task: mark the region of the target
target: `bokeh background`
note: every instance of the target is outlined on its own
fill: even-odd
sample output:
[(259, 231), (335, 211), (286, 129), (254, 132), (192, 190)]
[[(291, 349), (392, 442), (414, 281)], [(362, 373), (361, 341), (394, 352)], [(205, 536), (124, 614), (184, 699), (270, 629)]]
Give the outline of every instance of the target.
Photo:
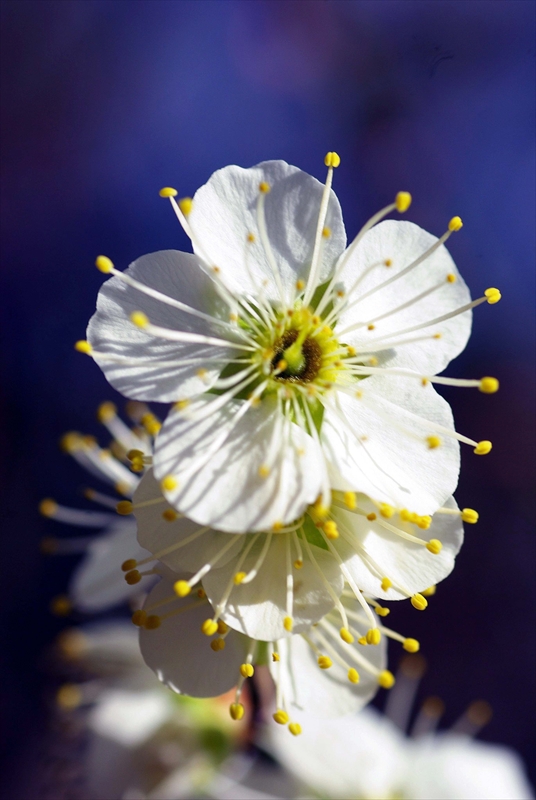
[(49, 615), (49, 598), (64, 590), (75, 559), (43, 559), (38, 544), (53, 524), (39, 517), (36, 506), (44, 495), (82, 506), (86, 503), (77, 493), (85, 478), (57, 448), (58, 438), (69, 428), (98, 434), (94, 409), (105, 398), (121, 403), (92, 361), (72, 349), (92, 312), (102, 277), (92, 266), (97, 253), (107, 253), (121, 269), (139, 255), (163, 248), (190, 249), (168, 206), (157, 195), (161, 185), (175, 185), (181, 195), (190, 195), (219, 167), (232, 163), (247, 167), (265, 159), (282, 158), (323, 179), (325, 151), (335, 149), (342, 158), (334, 180), (350, 236), (400, 189), (412, 191), (414, 201), (407, 217), (439, 236), (453, 213), (462, 216), (465, 228), (448, 245), (475, 297), (490, 285), (503, 290), (502, 303), (476, 309), (471, 344), (446, 373), (463, 377), (498, 376), (502, 391), (490, 397), (470, 390), (444, 391), (454, 408), (458, 428), (477, 439), (490, 438), (495, 446), (488, 458), (478, 458), (466, 447), (457, 501), (480, 510), (480, 524), (470, 527), (454, 573), (440, 588), (424, 615), (404, 606), (392, 611), (393, 625), (419, 638), (430, 665), (420, 694), (438, 694), (446, 701), (446, 722), (452, 722), (473, 699), (486, 698), (495, 714), (481, 738), (514, 746), (529, 763), (534, 750), (534, 315), (534, 4), (528, 0), (298, 0), (184, 0), (2, 0), (2, 303), (1, 487), (5, 494), (2, 523), (2, 688), (7, 782), (15, 798), (20, 774), (32, 766), (46, 725), (42, 650), (66, 622)]

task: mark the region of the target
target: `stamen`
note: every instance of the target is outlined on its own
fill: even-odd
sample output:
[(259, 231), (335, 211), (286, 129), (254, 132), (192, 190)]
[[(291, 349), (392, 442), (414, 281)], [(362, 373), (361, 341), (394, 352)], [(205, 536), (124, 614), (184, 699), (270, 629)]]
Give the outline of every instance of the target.
[(335, 153), (329, 152), (325, 158), (325, 163), (328, 168), (327, 178), (325, 183), (321, 200), (317, 225), (312, 259), (304, 295), (303, 300), (303, 304), (306, 308), (310, 303), (318, 284), (320, 265), (320, 253), (323, 234), (328, 208), (333, 177), (333, 169), (339, 166), (340, 162), (340, 157)]
[(249, 571), (241, 582), (242, 584), (246, 584), (251, 582), (256, 576), (261, 568), (268, 551), (271, 544), (273, 534), (270, 530), (270, 532), (266, 533), (266, 538), (264, 543), (260, 554), (252, 569)]
[(325, 577), (313, 554), (311, 547), (302, 528), (300, 532), (308, 555), (317, 573), (321, 579), (324, 586), (330, 595), (341, 617), (343, 625), (342, 630), (348, 630), (348, 620), (345, 608), (329, 582)]
[(285, 307), (285, 293), (276, 259), (271, 247), (267, 231), (264, 206), (266, 194), (271, 190), (267, 183), (263, 182), (259, 186), (259, 193), (257, 203), (257, 221), (261, 242), (277, 288), (281, 305)]
[(46, 498), (39, 503), (39, 512), (44, 516), (66, 524), (82, 527), (105, 527), (113, 522), (114, 518), (112, 514), (74, 509), (60, 505), (50, 498)]
[(141, 311), (135, 311), (130, 316), (131, 321), (137, 326), (154, 336), (159, 338), (163, 338), (169, 341), (182, 342), (192, 344), (200, 344), (246, 351), (255, 351), (257, 347), (250, 345), (245, 345), (222, 339), (184, 331), (178, 331), (151, 324), (147, 316)]

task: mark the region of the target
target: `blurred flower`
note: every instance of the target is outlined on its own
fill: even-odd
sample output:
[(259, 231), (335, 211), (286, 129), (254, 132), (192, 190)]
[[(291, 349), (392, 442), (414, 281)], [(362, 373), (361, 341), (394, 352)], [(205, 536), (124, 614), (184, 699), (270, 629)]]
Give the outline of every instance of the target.
[(376, 501), (423, 515), (431, 514), (451, 496), (459, 475), (459, 441), (470, 444), (479, 455), (490, 451), (490, 442), (477, 442), (455, 432), (449, 405), (435, 392), (432, 383), (478, 387), (487, 394), (499, 388), (496, 379), (458, 380), (436, 376), (464, 348), (470, 332), (472, 307), (501, 299), (495, 288), (473, 302), (443, 242), (463, 224), (454, 216), (440, 240), (410, 222), (378, 221), (393, 211), (405, 212), (412, 199), (405, 191), (370, 219), (347, 249), (340, 205), (330, 187), (339, 156), (328, 152), (326, 185), (282, 161), (269, 161), (247, 170), (232, 165), (215, 173), (193, 198), (175, 202), (175, 189), (163, 189), (192, 243), (195, 256), (170, 250), (143, 256), (122, 273), (103, 255), (96, 260), (100, 270), (115, 276), (100, 289), (96, 312), (88, 327), (88, 342), (78, 342), (77, 348), (93, 356), (113, 386), (130, 398), (174, 403), (155, 444), (154, 472), (170, 505), (200, 524), (231, 532), (269, 530), (296, 520), (317, 498), (326, 510), (331, 504), (331, 488), (364, 492)]

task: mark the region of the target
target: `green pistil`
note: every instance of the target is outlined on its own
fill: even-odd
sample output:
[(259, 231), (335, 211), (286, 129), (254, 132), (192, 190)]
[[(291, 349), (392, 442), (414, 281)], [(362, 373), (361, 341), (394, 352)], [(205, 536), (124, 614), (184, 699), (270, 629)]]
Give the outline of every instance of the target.
[(286, 372), (290, 373), (292, 375), (299, 375), (303, 370), (305, 366), (305, 358), (303, 353), (302, 346), (307, 336), (308, 330), (303, 328), (294, 342), (287, 348), (283, 351), (283, 357), (287, 364)]

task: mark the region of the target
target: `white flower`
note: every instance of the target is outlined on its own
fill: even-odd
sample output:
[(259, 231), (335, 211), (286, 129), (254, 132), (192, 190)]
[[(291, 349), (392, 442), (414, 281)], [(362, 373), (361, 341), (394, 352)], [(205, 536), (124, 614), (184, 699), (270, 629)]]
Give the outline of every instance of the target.
[[(233, 719), (241, 719), (244, 713), (241, 697), (244, 681), (254, 675), (256, 665), (268, 662), (276, 688), (276, 709), (273, 717), (280, 725), (288, 725), (291, 733), (297, 735), (302, 730), (296, 719), (304, 708), (327, 717), (350, 713), (366, 704), (380, 687), (389, 688), (394, 684), (394, 677), (386, 668), (386, 644), (383, 638), (376, 647), (367, 648), (366, 657), (360, 645), (340, 640), (337, 616), (328, 614), (317, 627), (311, 627), (304, 633), (273, 641), (258, 641), (233, 630), (221, 620), (214, 622), (213, 611), (201, 587), (193, 598), (178, 598), (174, 589), (178, 576), (161, 565), (162, 579), (151, 591), (142, 609), (134, 613), (133, 622), (140, 627), (140, 644), (143, 657), (162, 682), (178, 693), (199, 697), (212, 697), (228, 691), (236, 685), (236, 695), (229, 709)], [(349, 615), (357, 610), (357, 601), (344, 596), (343, 601)]]
[[(372, 598), (392, 600), (411, 598), (415, 608), (422, 609), (428, 604), (422, 593), (450, 574), (463, 540), (462, 519), (474, 523), (479, 515), (469, 509), (459, 510), (453, 498), (431, 518), (396, 512), (391, 506), (374, 504), (367, 496), (335, 491), (329, 514), (320, 516), (317, 507), (310, 506), (302, 517), (289, 526), (273, 531), (234, 535), (199, 525), (174, 511), (162, 495), (150, 469), (142, 479), (134, 495), (132, 508), (137, 518), (139, 544), (153, 555), (143, 561), (159, 560), (175, 573), (190, 572), (191, 578), (177, 583), (176, 593), (185, 598), (200, 582), (215, 610), (214, 622), (221, 619), (233, 628), (255, 639), (272, 640), (305, 631), (333, 609), (337, 607), (343, 631), (358, 628), (357, 638), (370, 634), (376, 623), (370, 604), (383, 616), (390, 613)], [(346, 581), (348, 592), (358, 600), (361, 610), (350, 621), (340, 598)], [(135, 576), (138, 564), (130, 558), (125, 562), (126, 577)], [(415, 639), (408, 638), (408, 648), (415, 647)]]
[(492, 378), (459, 381), (436, 376), (464, 348), (470, 332), (472, 306), (501, 299), (495, 288), (473, 302), (443, 242), (463, 224), (455, 216), (440, 240), (410, 222), (380, 221), (388, 213), (407, 209), (412, 198), (403, 191), (366, 224), (347, 249), (340, 207), (331, 185), (337, 154), (327, 154), (328, 175), (326, 185), (282, 161), (268, 161), (246, 170), (232, 165), (216, 172), (191, 200), (176, 202), (174, 189), (163, 190), (193, 243), (194, 255), (169, 250), (141, 257), (122, 273), (104, 256), (97, 258), (97, 267), (115, 276), (102, 286), (86, 342), (77, 343), (78, 349), (91, 354), (117, 389), (131, 398), (174, 403), (155, 444), (154, 472), (172, 506), (198, 523), (231, 532), (264, 530), (296, 520), (320, 495), (323, 506), (330, 507), (330, 488), (363, 492), (375, 500), (422, 515), (431, 514), (451, 496), (458, 479), (460, 441), (471, 444), (479, 455), (490, 451), (490, 442), (476, 442), (455, 432), (449, 406), (434, 390), (433, 383), (479, 387), (483, 392), (494, 392), (499, 384)]

